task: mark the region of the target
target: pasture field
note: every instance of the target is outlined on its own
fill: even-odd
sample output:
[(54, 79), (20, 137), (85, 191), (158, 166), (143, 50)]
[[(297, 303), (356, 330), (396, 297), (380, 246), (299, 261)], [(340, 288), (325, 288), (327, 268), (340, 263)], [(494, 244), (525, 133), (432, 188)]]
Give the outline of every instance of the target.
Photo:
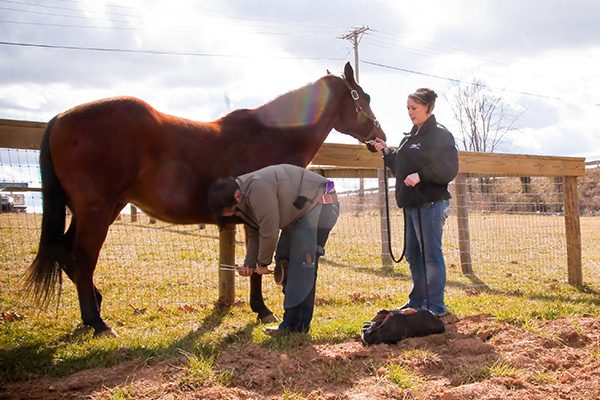
[[(46, 311), (38, 309), (20, 290), (23, 273), (36, 255), (41, 216), (29, 214), (0, 214), (0, 385), (0, 398), (34, 388), (27, 382), (65, 378), (91, 369), (106, 368), (123, 378), (116, 383), (97, 383), (86, 391), (72, 388), (65, 391), (45, 388), (44, 395), (72, 393), (99, 398), (195, 398), (199, 390), (216, 390), (196, 398), (351, 398), (326, 396), (332, 388), (355, 388), (358, 377), (372, 377), (380, 384), (391, 385), (398, 398), (429, 398), (421, 382), (434, 381), (424, 371), (415, 379), (415, 365), (403, 359), (402, 346), (387, 346), (381, 355), (363, 349), (358, 340), (362, 323), (371, 319), (379, 309), (403, 305), (412, 284), (406, 262), (383, 268), (380, 257), (379, 213), (345, 214), (341, 215), (320, 265), (317, 292), (317, 304), (310, 334), (273, 338), (264, 335), (249, 307), (247, 278), (236, 277), (236, 305), (227, 309), (217, 307), (218, 230), (213, 226), (175, 226), (163, 223), (130, 222), (124, 217), (112, 225), (96, 271), (96, 284), (104, 297), (103, 316), (120, 337), (93, 339), (89, 330), (82, 328), (73, 284), (65, 277), (59, 303), (55, 299)], [(585, 323), (600, 327), (600, 217), (581, 217), (584, 286), (576, 289), (567, 284), (563, 218), (559, 216), (537, 216), (494, 214), (474, 214), (470, 216), (474, 275), (464, 276), (459, 265), (455, 217), (451, 215), (446, 222), (445, 245), (448, 279), (446, 299), (453, 316), (448, 326), (458, 327), (453, 341), (501, 329), (517, 339), (521, 331), (547, 338), (542, 331), (556, 321), (564, 321), (583, 337)], [(319, 369), (326, 378), (322, 386), (308, 387), (295, 383), (285, 369), (272, 376), (266, 392), (260, 392), (260, 379), (235, 367), (256, 359), (276, 364), (293, 357), (298, 348), (360, 353), (360, 373), (336, 355)], [(446, 376), (453, 388), (499, 376), (514, 376), (517, 360), (497, 360), (476, 371), (453, 369), (453, 373), (466, 378), (457, 382)], [(162, 366), (161, 379), (171, 376), (148, 393), (136, 385), (123, 365), (135, 365), (135, 371), (147, 365)], [(442, 344), (435, 341), (410, 342), (411, 360), (418, 359), (428, 367), (441, 366), (433, 349)], [(263, 287), (268, 306), (281, 317), (283, 294), (267, 275)], [(550, 385), (561, 380), (540, 366), (522, 379), (529, 385)], [(400, 254), (402, 229), (397, 214), (393, 222), (394, 252)], [(600, 364), (600, 345), (588, 343), (588, 365)], [(243, 259), (243, 232), (238, 227), (236, 252), (238, 263)], [(600, 377), (592, 375), (591, 391), (600, 386)], [(467, 327), (473, 328), (470, 335), (459, 332)], [(265, 354), (276, 354), (273, 359), (262, 359)], [(231, 358), (247, 354), (247, 360)], [(414, 397), (401, 397), (410, 390)], [(264, 372), (266, 366), (253, 366)], [(233, 390), (227, 397), (222, 390)]]

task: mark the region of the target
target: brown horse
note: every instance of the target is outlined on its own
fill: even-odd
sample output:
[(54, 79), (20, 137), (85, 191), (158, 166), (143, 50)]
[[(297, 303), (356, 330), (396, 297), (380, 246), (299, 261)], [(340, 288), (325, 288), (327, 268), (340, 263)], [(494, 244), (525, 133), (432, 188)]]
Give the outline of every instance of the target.
[[(370, 98), (355, 81), (352, 67), (347, 62), (343, 78), (329, 74), (306, 86), (283, 95), (258, 108), (237, 110), (213, 122), (198, 122), (160, 113), (139, 99), (127, 97), (110, 98), (77, 106), (53, 118), (48, 124), (41, 143), (40, 159), (43, 191), (43, 220), (38, 253), (28, 272), (27, 286), (39, 302), (47, 303), (54, 294), (63, 269), (76, 286), (83, 324), (94, 328), (95, 334), (116, 334), (101, 318), (102, 296), (94, 284), (93, 276), (100, 250), (106, 237), (109, 227), (127, 203), (134, 203), (150, 216), (175, 224), (213, 223), (207, 205), (207, 189), (216, 178), (227, 176), (237, 176), (269, 165), (284, 163), (307, 166), (333, 128), (356, 138), (362, 142), (378, 137), (386, 139), (369, 106)], [(274, 317), (263, 301), (260, 275), (253, 274), (251, 281), (251, 307), (263, 321)], [(71, 224), (65, 233), (65, 205), (72, 211)]]

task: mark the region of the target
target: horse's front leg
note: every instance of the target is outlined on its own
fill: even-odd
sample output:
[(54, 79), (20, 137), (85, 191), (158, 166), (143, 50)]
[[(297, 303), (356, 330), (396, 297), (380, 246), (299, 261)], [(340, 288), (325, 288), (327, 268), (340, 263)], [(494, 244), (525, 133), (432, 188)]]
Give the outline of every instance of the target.
[(277, 322), (277, 319), (270, 309), (265, 305), (262, 292), (262, 275), (257, 274), (253, 273), (250, 278), (250, 304), (251, 308), (257, 315), (258, 320), (263, 323), (268, 323)]

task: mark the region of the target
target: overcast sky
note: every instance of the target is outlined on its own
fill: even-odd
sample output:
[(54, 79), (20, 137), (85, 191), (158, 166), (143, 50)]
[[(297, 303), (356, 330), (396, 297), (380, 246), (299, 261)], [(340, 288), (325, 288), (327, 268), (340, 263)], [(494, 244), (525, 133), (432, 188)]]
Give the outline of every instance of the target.
[[(518, 116), (517, 131), (508, 136), (501, 151), (513, 153), (576, 156), (600, 160), (600, 0), (434, 0), (408, 1), (396, 0), (328, 1), (204, 0), (200, 1), (0, 0), (0, 118), (44, 121), (77, 104), (104, 97), (131, 95), (144, 99), (160, 111), (200, 121), (213, 121), (233, 109), (257, 107), (284, 93), (314, 81), (329, 71), (341, 75), (345, 61), (355, 62), (352, 42), (340, 38), (357, 27), (369, 27), (359, 41), (359, 81), (372, 98), (372, 108), (394, 146), (411, 127), (406, 112), (406, 95), (420, 87), (430, 87), (440, 94), (435, 116), (458, 137), (459, 131), (450, 107), (458, 81), (467, 84), (475, 79), (483, 81), (494, 95), (501, 97), (507, 110)], [(333, 132), (327, 141), (354, 143), (349, 137)]]

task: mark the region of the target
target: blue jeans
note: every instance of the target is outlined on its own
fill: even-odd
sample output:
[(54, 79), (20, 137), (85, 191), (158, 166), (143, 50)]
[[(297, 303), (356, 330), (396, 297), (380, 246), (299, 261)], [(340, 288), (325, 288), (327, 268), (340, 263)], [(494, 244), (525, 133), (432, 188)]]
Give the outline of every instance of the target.
[(283, 320), (279, 326), (280, 329), (292, 332), (308, 332), (313, 317), (318, 264), (319, 257), (323, 255), (325, 246), (330, 232), (337, 220), (339, 213), (339, 205), (335, 204), (318, 205), (288, 229), (282, 230), (277, 246), (275, 260), (289, 259), (288, 272), (285, 276), (283, 284), (284, 300), (284, 311)]
[[(409, 295), (409, 301), (404, 305), (407, 307), (427, 309), (436, 314), (443, 314), (447, 311), (444, 301), (444, 293), (446, 282), (446, 269), (442, 249), (442, 240), (443, 226), (447, 216), (446, 212), (449, 205), (447, 199), (434, 202), (428, 202), (417, 208), (405, 208), (405, 233), (406, 258), (409, 264), (413, 282), (413, 288)], [(423, 257), (421, 244), (421, 230), (423, 239), (424, 253)], [(425, 259), (425, 267), (423, 263), (423, 258)]]

